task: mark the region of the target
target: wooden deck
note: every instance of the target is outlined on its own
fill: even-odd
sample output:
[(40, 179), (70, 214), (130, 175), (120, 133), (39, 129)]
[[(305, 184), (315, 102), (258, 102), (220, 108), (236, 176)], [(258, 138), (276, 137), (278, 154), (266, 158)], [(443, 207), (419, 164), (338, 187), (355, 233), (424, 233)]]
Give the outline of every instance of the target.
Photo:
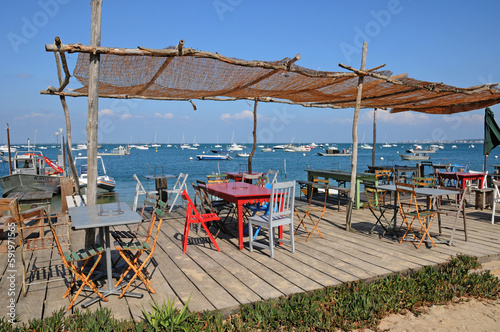
[[(307, 242), (300, 235), (296, 239), (296, 252), (291, 254), (287, 245), (277, 248), (274, 259), (270, 259), (267, 251), (249, 252), (247, 245), (243, 250), (237, 250), (237, 238), (225, 234), (217, 239), (221, 251), (217, 252), (202, 232), (198, 235), (192, 230), (186, 255), (182, 253), (181, 244), (184, 210), (180, 208), (169, 214), (170, 218), (163, 223), (158, 248), (154, 255), (154, 266), (150, 265), (151, 279), (155, 294), (148, 293), (140, 283), (131, 291), (144, 293), (143, 299), (110, 297), (108, 302), (99, 302), (89, 308), (94, 309), (100, 306), (110, 308), (115, 316), (122, 319), (142, 319), (141, 308), (149, 309), (149, 304), (154, 300), (161, 303), (167, 297), (176, 301), (178, 307), (189, 301), (190, 311), (219, 310), (228, 313), (236, 309), (242, 304), (340, 284), (356, 280), (374, 280), (387, 275), (419, 269), (424, 266), (440, 264), (459, 253), (477, 256), (482, 262), (500, 258), (500, 220), (494, 225), (490, 224), (491, 210), (467, 209), (469, 242), (465, 242), (462, 230), (456, 232), (454, 247), (439, 243), (436, 248), (427, 249), (423, 244), (418, 251), (412, 243), (405, 242), (400, 244), (390, 236), (381, 238), (377, 232), (382, 228), (377, 228), (373, 234), (368, 234), (375, 220), (369, 210), (354, 210), (352, 218), (353, 232), (345, 232), (345, 206), (339, 213), (336, 203), (332, 203), (319, 227), (324, 235), (323, 239), (316, 234)], [(39, 266), (51, 265), (51, 270), (66, 276), (66, 281), (58, 281), (30, 286), (27, 297), (23, 297), (21, 284), (22, 270), (20, 251), (16, 251), (15, 296), (9, 295), (11, 269), (4, 263), (0, 272), (1, 306), (7, 315), (7, 306), (12, 297), (16, 302), (16, 313), (22, 321), (48, 316), (54, 311), (69, 304), (68, 299), (62, 299), (69, 277), (66, 271), (56, 264), (60, 261), (57, 251), (41, 251), (29, 256), (29, 264)], [(454, 217), (443, 217), (444, 234), (449, 236)], [(74, 249), (83, 244), (82, 232), (73, 232)], [(82, 304), (92, 293), (80, 295), (77, 303)], [(7, 262), (7, 253), (0, 253), (1, 262)], [(437, 232), (437, 222), (432, 227), (433, 232)], [(297, 199), (297, 205), (306, 203)]]

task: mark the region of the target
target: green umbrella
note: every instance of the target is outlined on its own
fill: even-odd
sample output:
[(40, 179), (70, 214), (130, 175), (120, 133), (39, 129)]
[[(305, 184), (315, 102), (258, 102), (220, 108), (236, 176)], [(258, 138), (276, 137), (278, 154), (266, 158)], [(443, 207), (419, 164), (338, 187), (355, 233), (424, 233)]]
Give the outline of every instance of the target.
[(484, 135), (485, 133), (484, 140), (484, 155), (488, 155), (492, 149), (500, 144), (500, 129), (496, 122), (495, 123), (494, 114), (489, 108), (485, 108), (485, 120)]
[(486, 171), (486, 157), (494, 147), (500, 145), (500, 129), (496, 122), (495, 123), (494, 114), (490, 109), (486, 107), (485, 111), (484, 142), (484, 146), (485, 164), (484, 166)]

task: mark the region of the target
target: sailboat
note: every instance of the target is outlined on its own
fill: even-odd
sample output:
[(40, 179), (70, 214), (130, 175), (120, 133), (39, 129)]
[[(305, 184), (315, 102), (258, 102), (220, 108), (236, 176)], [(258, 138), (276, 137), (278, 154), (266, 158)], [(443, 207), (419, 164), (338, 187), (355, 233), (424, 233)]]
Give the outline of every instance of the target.
[(363, 143), (358, 147), (361, 149), (373, 149), (373, 147), (365, 143), (364, 144), (364, 140), (365, 136), (363, 134)]
[(219, 144), (218, 135), (217, 133), (217, 144), (214, 146), (217, 148), (223, 147)]
[(150, 146), (153, 147), (161, 147), (161, 145), (159, 144), (157, 144), (156, 139), (156, 132), (155, 130), (154, 137), (154, 141), (152, 145)]
[(192, 146), (194, 147), (198, 147), (201, 145), (196, 142), (196, 137), (195, 135)]
[(185, 149), (189, 149), (190, 147), (190, 145), (185, 143), (184, 140), (185, 140), (184, 135), (185, 134), (183, 134), (180, 146), (182, 150), (183, 149), (184, 150)]

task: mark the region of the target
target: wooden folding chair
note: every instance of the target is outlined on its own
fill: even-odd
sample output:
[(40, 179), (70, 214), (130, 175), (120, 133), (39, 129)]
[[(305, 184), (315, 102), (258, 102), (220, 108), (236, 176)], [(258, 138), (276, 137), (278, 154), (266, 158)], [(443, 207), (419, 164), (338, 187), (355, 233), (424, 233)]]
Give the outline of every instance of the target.
[(216, 221), (220, 221), (219, 215), (218, 217), (216, 213), (210, 213), (200, 214), (193, 203), (186, 190), (184, 190), (181, 195), (183, 200), (187, 201), (186, 215), (185, 222), (183, 237), (183, 253), (186, 253), (189, 231), (191, 224), (195, 224), (198, 223), (202, 225), (210, 239), (218, 251), (220, 250), (214, 238), (210, 232), (206, 224), (207, 222)]
[[(400, 240), (400, 244), (404, 241), (410, 241), (414, 242), (417, 238), (416, 234), (418, 234), (421, 238), (417, 246), (417, 250), (427, 236), (432, 244), (436, 246), (429, 232), (431, 225), (437, 214), (437, 211), (426, 209), (420, 206), (417, 201), (417, 196), (415, 190), (415, 186), (412, 184), (402, 183), (396, 182), (396, 191), (397, 191), (400, 214), (403, 220), (402, 224), (406, 224), (407, 229)], [(418, 220), (420, 224), (420, 228), (415, 228), (413, 225), (415, 220)], [(407, 234), (412, 234), (413, 238), (412, 240), (406, 240)], [(404, 200), (403, 196), (409, 197), (409, 199)]]
[[(115, 285), (115, 287), (122, 284), (123, 281), (130, 271), (132, 270), (134, 274), (129, 280), (126, 286), (122, 288), (122, 292), (118, 298), (122, 298), (128, 289), (137, 277), (141, 280), (151, 293), (155, 293), (154, 289), (151, 287), (149, 278), (146, 276), (149, 274), (146, 268), (154, 253), (159, 235), (164, 216), (166, 212), (166, 204), (159, 200), (159, 207), (163, 203), (163, 209), (156, 208), (151, 220), (151, 224), (148, 231), (148, 235), (144, 239), (138, 238), (130, 242), (118, 241), (115, 242), (115, 248), (123, 259), (128, 265), (127, 269), (122, 274), (120, 278)], [(157, 224), (154, 239), (152, 237), (153, 225)], [(145, 252), (149, 252), (146, 258), (142, 260), (139, 259)], [(155, 222), (157, 218), (159, 222)]]
[[(90, 278), (102, 257), (104, 250), (104, 248), (100, 246), (95, 246), (75, 251), (69, 251), (65, 252), (63, 251), (59, 237), (50, 218), (48, 222), (56, 245), (64, 265), (67, 268), (73, 273), (73, 279), (62, 298), (68, 297), (70, 300), (70, 304), (66, 310), (70, 310), (81, 292), (86, 285), (104, 301), (106, 302), (109, 300), (101, 294), (95, 284)], [(82, 283), (74, 295), (72, 299), (69, 294), (79, 279)], [(93, 259), (95, 258), (94, 262), (89, 271), (85, 274), (83, 270), (85, 269), (87, 263)]]
[[(297, 232), (302, 225), (307, 234), (306, 243), (314, 232), (316, 230), (320, 237), (324, 238), (318, 227), (319, 223), (323, 217), (326, 211), (326, 204), (328, 196), (328, 184), (320, 183), (316, 183), (311, 186), (312, 190), (317, 189), (324, 189), (324, 201), (322, 207), (318, 207), (314, 204), (312, 204), (314, 195), (310, 195), (309, 203), (307, 207), (295, 207), (294, 212), (297, 217), (299, 221), (295, 229), (294, 234), (297, 235)], [(307, 222), (311, 226), (312, 224), (312, 229), (308, 229), (306, 225), (306, 216), (309, 220)]]

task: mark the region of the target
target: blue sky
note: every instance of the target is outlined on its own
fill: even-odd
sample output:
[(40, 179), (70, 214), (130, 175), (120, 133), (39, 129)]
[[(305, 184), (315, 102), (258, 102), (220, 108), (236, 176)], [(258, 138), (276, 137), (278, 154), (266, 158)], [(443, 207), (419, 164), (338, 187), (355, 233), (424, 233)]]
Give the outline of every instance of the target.
[[(248, 60), (275, 60), (300, 54), (298, 65), (314, 69), (343, 72), (338, 63), (359, 67), (362, 41), (368, 41), (367, 69), (383, 64), (395, 74), (408, 73), (410, 77), (465, 87), (500, 81), (500, 36), (500, 1), (338, 1), (184, 0), (117, 1), (103, 0), (101, 46), (134, 48), (138, 46), (161, 48), (177, 44), (180, 39), (185, 39), (185, 46)], [(39, 91), (58, 84), (54, 55), (45, 51), (44, 45), (53, 42), (56, 35), (65, 43), (90, 43), (90, 0), (51, 0), (29, 1), (4, 1), (0, 24), (2, 52), (0, 122), (2, 128), (9, 122), (12, 142), (23, 143), (29, 138), (38, 142), (54, 142), (57, 129), (66, 127), (59, 97), (40, 95)], [(186, 142), (230, 142), (233, 136), (236, 142), (247, 143), (251, 137), (253, 104), (244, 101), (232, 102), (195, 101), (197, 111), (187, 102), (178, 102), (99, 99), (100, 123), (99, 143), (135, 142), (151, 143), (156, 132), (158, 142), (179, 143), (184, 135)], [(352, 141), (352, 125), (353, 109), (338, 110), (306, 108), (281, 104), (259, 103), (258, 108), (259, 118), (257, 134), (260, 142), (346, 142)], [(482, 138), (484, 109), (451, 116), (426, 115), (413, 112), (395, 114), (379, 111), (377, 125), (378, 142), (394, 142), (412, 140), (425, 140)], [(74, 142), (84, 142), (88, 100), (84, 98), (67, 98), (72, 120)], [(372, 142), (372, 110), (361, 110), (358, 131), (360, 141)], [(69, 54), (68, 58), (71, 73), (78, 54)], [(500, 123), (500, 106), (492, 106)], [(80, 84), (73, 78), (69, 88), (77, 88)], [(6, 144), (6, 135), (0, 133), (0, 144)]]

